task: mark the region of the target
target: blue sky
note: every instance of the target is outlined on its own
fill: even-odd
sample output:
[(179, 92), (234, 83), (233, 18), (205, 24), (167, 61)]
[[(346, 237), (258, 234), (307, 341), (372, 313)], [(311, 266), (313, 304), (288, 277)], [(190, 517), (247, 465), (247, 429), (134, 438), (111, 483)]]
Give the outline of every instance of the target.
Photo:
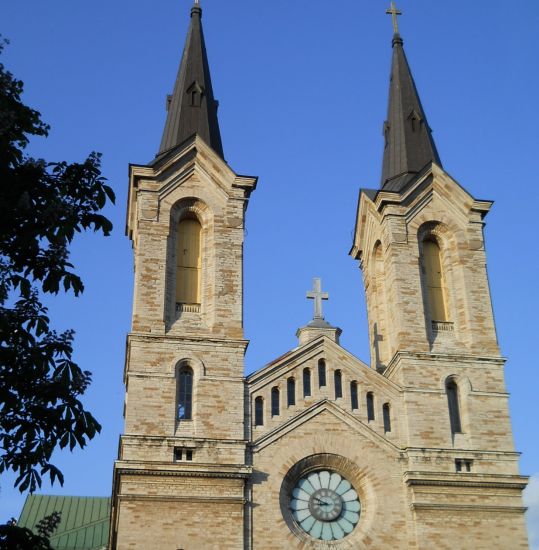
[[(305, 0), (261, 2), (203, 0), (205, 31), (227, 162), (238, 173), (261, 176), (249, 207), (245, 253), (245, 333), (251, 341), (245, 363), (249, 373), (296, 345), (295, 330), (310, 319), (312, 305), (304, 298), (314, 276), (320, 276), (332, 299), (326, 305), (326, 318), (343, 329), (342, 344), (361, 359), (369, 360), (364, 292), (358, 265), (348, 256), (359, 187), (377, 187), (381, 171), (382, 125), (386, 110), (392, 29), (385, 0)], [(103, 424), (103, 434), (84, 451), (59, 455), (57, 460), (66, 473), (66, 486), (51, 489), (62, 494), (105, 495), (110, 492), (112, 467), (122, 426), (124, 339), (129, 328), (132, 290), (132, 252), (124, 231), (128, 163), (146, 163), (156, 154), (164, 123), (166, 94), (171, 92), (187, 28), (189, 0), (96, 0), (89, 2), (27, 0), (0, 3), (0, 32), (12, 42), (2, 57), (7, 67), (25, 83), (25, 102), (39, 110), (52, 129), (49, 139), (33, 141), (31, 153), (52, 160), (81, 160), (91, 149), (103, 152), (103, 170), (117, 194), (117, 206), (107, 211), (116, 228), (109, 240), (86, 234), (75, 242), (72, 257), (87, 286), (82, 299), (62, 296), (49, 301), (57, 329), (76, 328), (77, 361), (95, 377), (85, 402)], [(539, 474), (539, 445), (536, 397), (539, 375), (534, 357), (539, 301), (536, 289), (538, 263), (536, 209), (538, 202), (537, 161), (539, 117), (537, 113), (539, 12), (535, 1), (453, 0), (445, 3), (428, 0), (401, 0), (401, 27), (407, 53), (445, 169), (477, 198), (492, 199), (496, 204), (487, 219), (486, 235), (489, 273), (502, 353), (509, 358), (506, 371), (516, 447), (522, 453), (522, 474)], [(0, 481), (0, 519), (19, 514), (22, 500), (10, 487), (12, 479), (5, 475)]]

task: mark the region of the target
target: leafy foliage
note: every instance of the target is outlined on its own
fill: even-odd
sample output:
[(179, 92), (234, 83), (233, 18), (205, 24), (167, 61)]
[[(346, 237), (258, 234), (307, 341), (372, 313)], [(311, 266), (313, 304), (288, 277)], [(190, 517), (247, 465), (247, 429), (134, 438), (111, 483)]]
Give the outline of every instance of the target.
[(23, 152), (29, 142), (29, 136), (47, 136), (49, 127), (41, 121), (40, 114), (22, 103), (23, 84), (0, 64), (0, 474), (9, 468), (18, 475), (15, 484), (22, 491), (33, 491), (42, 484), (42, 475), (49, 475), (51, 482), (63, 482), (62, 472), (50, 461), (55, 448), (82, 447), (102, 429), (91, 413), (85, 410), (79, 399), (91, 382), (91, 373), (83, 370), (72, 360), (74, 332), (68, 331), (59, 334), (52, 329), (47, 309), (40, 300), (43, 294), (71, 290), (77, 297), (85, 288), (69, 259), (69, 246), (77, 233), (89, 230), (108, 236), (113, 228), (111, 222), (100, 213), (107, 201), (114, 202), (114, 194), (101, 175), (100, 155), (92, 152), (83, 163), (50, 162), (30, 157)]
[(37, 535), (33, 533), (30, 529), (17, 526), (17, 521), (13, 518), (4, 525), (0, 525), (0, 550), (52, 550), (53, 548), (50, 543), (50, 538), (58, 527), (61, 521), (61, 513), (54, 512), (50, 515), (45, 517), (36, 525)]

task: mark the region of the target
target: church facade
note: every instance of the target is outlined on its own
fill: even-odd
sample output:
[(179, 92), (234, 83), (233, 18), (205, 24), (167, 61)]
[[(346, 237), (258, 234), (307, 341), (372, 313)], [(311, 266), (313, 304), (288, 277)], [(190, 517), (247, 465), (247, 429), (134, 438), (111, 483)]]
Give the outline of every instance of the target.
[(524, 549), (528, 547), (521, 494), (527, 482), (518, 471), (518, 455), (514, 449), (504, 377), (504, 362), (498, 347), (487, 277), (483, 227), (492, 202), (476, 199), (444, 171), (411, 72), (396, 24), (393, 39), (393, 55), (381, 185), (377, 190), (360, 190), (355, 233), (350, 253), (362, 270), (367, 302), (371, 348), (370, 366), (339, 346), (340, 330), (324, 320), (320, 303), (324, 296), (318, 280), (311, 295), (316, 305), (313, 321), (298, 330), (298, 346), (255, 373), (244, 376), (243, 293), (242, 267), (245, 212), (258, 178), (237, 174), (225, 163), (201, 22), (202, 11), (198, 3), (193, 6), (189, 31), (173, 94), (169, 96), (167, 120), (159, 153), (149, 165), (131, 165), (127, 225), (136, 260), (132, 328), (127, 341), (125, 372), (125, 428), (114, 469), (110, 549), (157, 549), (161, 550), (236, 549)]

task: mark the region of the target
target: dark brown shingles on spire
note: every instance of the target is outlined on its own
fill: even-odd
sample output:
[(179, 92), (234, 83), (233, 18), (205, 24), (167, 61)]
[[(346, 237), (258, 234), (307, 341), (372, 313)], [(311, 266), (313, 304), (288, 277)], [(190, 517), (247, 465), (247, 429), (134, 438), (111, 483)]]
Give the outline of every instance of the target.
[(163, 154), (181, 143), (196, 133), (222, 158), (224, 158), (217, 114), (218, 105), (214, 98), (201, 20), (202, 12), (200, 6), (197, 2), (191, 9), (191, 21), (183, 54), (173, 93), (168, 100), (168, 112), (159, 154)]
[(434, 162), (441, 166), (441, 162), (423, 109), (419, 97), (403, 47), (403, 41), (399, 34), (395, 34), (393, 40), (393, 51), (388, 112), (388, 116), (384, 126), (385, 147), (384, 152), (381, 186), (383, 190), (399, 192), (424, 168), (429, 164)]

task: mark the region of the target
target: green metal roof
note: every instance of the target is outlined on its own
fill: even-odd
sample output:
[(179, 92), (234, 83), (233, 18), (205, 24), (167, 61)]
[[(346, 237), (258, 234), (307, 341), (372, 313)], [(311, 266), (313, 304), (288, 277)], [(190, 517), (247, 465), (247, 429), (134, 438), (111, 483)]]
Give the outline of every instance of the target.
[(46, 495), (29, 495), (26, 500), (18, 524), (22, 527), (27, 527), (35, 532), (35, 526), (40, 520), (54, 512), (61, 512), (61, 522), (51, 538), (51, 545), (58, 550), (97, 550), (106, 549), (108, 542), (110, 514), (110, 498), (102, 497), (70, 497)]

